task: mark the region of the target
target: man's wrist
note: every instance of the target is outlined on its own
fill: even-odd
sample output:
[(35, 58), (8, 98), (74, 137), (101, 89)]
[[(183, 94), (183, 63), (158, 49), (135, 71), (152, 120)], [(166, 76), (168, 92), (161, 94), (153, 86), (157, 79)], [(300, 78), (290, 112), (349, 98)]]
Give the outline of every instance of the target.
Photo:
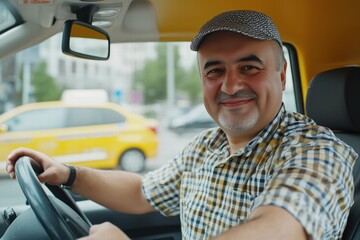
[(75, 167), (70, 165), (66, 165), (69, 169), (69, 174), (68, 178), (66, 182), (62, 184), (62, 186), (67, 187), (69, 187), (70, 188), (73, 184), (75, 180), (76, 176), (76, 169)]

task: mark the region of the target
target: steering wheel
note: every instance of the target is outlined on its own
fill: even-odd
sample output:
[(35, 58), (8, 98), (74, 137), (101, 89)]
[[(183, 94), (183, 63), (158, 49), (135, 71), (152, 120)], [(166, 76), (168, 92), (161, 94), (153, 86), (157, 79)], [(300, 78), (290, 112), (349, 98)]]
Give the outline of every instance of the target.
[(87, 235), (90, 227), (91, 223), (84, 213), (80, 209), (68, 192), (59, 186), (54, 186), (46, 184), (47, 188), (58, 198), (51, 198), (46, 194), (37, 177), (44, 170), (34, 160), (28, 157), (22, 157), (15, 163), (15, 171), (20, 186), (35, 215), (51, 239), (61, 240), (66, 239), (75, 239)]

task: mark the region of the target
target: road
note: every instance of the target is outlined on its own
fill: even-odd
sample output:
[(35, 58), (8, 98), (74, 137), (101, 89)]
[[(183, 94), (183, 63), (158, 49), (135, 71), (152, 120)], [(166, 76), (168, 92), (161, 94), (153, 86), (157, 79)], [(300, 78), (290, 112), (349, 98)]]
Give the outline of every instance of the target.
[[(151, 159), (147, 162), (146, 171), (150, 171), (155, 169), (164, 164), (173, 158), (182, 148), (194, 135), (195, 133), (180, 135), (171, 132), (165, 129), (159, 129), (159, 138), (160, 140), (158, 157), (155, 159)], [(0, 208), (7, 206), (20, 205), (25, 203), (25, 198), (17, 182), (17, 181), (12, 180), (6, 175), (2, 175), (0, 178)]]

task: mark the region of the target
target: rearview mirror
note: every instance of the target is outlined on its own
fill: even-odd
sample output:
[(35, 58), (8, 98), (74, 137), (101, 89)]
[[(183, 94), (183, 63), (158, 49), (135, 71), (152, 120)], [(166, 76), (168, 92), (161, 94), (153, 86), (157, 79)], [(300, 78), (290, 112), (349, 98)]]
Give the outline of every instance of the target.
[(80, 21), (72, 20), (65, 21), (62, 42), (62, 49), (63, 53), (68, 55), (87, 59), (100, 60), (107, 60), (110, 55), (110, 42), (109, 35), (102, 29)]

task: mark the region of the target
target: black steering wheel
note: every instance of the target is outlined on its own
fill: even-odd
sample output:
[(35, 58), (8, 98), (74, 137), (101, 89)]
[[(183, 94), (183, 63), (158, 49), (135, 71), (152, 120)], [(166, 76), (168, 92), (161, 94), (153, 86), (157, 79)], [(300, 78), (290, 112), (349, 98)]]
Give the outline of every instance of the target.
[(59, 240), (68, 239), (75, 239), (87, 235), (90, 227), (91, 223), (84, 213), (82, 212), (68, 192), (59, 186), (54, 186), (45, 184), (49, 190), (53, 193), (56, 198), (50, 197), (46, 194), (37, 177), (44, 170), (34, 160), (28, 157), (22, 157), (15, 163), (15, 170), (18, 181), (21, 188), (36, 217), (44, 228), (51, 239)]

